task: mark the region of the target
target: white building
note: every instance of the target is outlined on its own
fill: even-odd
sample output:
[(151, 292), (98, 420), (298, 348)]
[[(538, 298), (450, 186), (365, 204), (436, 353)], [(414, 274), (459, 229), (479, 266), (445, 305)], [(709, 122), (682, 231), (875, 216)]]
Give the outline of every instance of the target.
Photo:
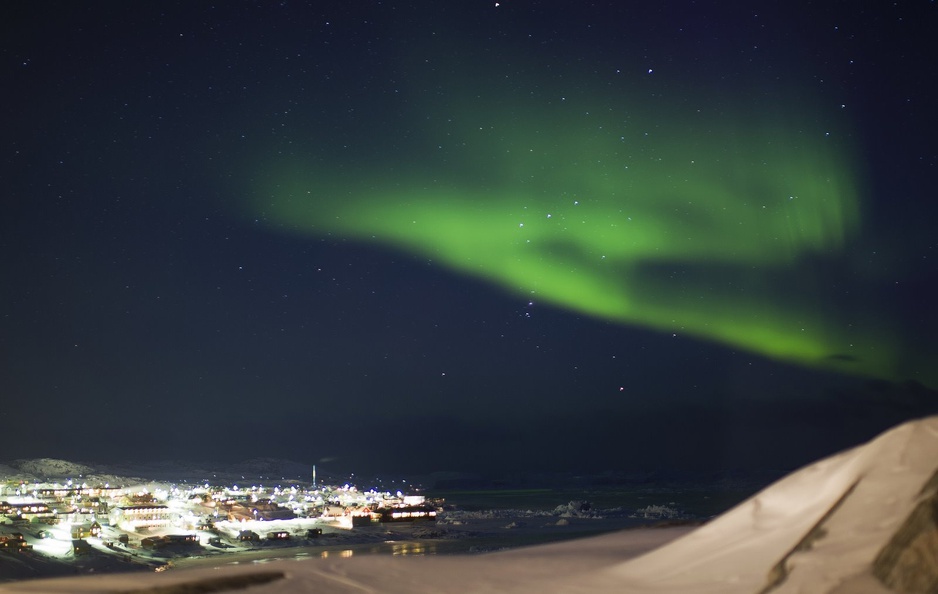
[(164, 505), (147, 504), (143, 505), (121, 506), (112, 508), (109, 515), (111, 525), (129, 531), (133, 531), (150, 528), (159, 528), (169, 526), (171, 522), (171, 513), (168, 507)]

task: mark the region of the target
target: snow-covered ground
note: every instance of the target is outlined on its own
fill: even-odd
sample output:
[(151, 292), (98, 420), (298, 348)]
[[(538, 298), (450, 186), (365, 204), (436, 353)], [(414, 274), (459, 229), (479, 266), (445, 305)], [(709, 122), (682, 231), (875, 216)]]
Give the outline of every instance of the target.
[(251, 592), (589, 592), (709, 594), (788, 592), (858, 594), (897, 592), (934, 592), (938, 586), (938, 534), (935, 510), (938, 506), (938, 416), (896, 427), (869, 443), (811, 465), (779, 481), (713, 521), (701, 526), (625, 530), (596, 537), (482, 555), (422, 556), (331, 555), (316, 559), (217, 566), (127, 577), (123, 575), (20, 582), (0, 586), (0, 592), (127, 592), (158, 588), (162, 591), (226, 591), (251, 585)]

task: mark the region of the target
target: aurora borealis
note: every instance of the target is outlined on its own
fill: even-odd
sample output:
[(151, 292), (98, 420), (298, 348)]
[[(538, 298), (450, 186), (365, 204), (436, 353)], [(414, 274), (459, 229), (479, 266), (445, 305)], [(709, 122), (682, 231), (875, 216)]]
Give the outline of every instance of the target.
[[(564, 105), (504, 119), (454, 107), (427, 120), (447, 120), (446, 130), (423, 130), (428, 137), (446, 137), (454, 147), (430, 166), (410, 165), (428, 160), (419, 152), (382, 169), (365, 167), (338, 175), (301, 166), (280, 169), (256, 189), (260, 197), (248, 216), (262, 216), (272, 224), (316, 236), (332, 234), (390, 246), (488, 280), (525, 299), (556, 305), (606, 319), (699, 337), (783, 360), (882, 378), (901, 379), (895, 343), (876, 325), (854, 324), (825, 290), (811, 260), (842, 260), (844, 249), (862, 233), (863, 181), (844, 133), (830, 134), (836, 123), (816, 113), (765, 112), (743, 117), (744, 110), (723, 103), (727, 115), (709, 119), (698, 109), (689, 114), (665, 105), (600, 110), (600, 117), (573, 113)], [(504, 93), (499, 89), (480, 101), (487, 106)], [(503, 102), (501, 108), (510, 115), (524, 112)], [(584, 104), (608, 103), (590, 97)]]
[(763, 5), (742, 2), (588, 3), (506, 0), (498, 2), (207, 3), (170, 1), (161, 3), (19, 3), (0, 24), (0, 52), (7, 77), (0, 169), (6, 195), (0, 225), (0, 388), (11, 411), (40, 410), (41, 424), (7, 423), (5, 457), (241, 460), (259, 455), (322, 464), (322, 472), (452, 472), (514, 479), (536, 473), (720, 472), (791, 468), (865, 440), (904, 419), (938, 413), (938, 289), (935, 188), (938, 85), (916, 57), (938, 55), (937, 12), (930, 3), (891, 3), (859, 11), (848, 2)]

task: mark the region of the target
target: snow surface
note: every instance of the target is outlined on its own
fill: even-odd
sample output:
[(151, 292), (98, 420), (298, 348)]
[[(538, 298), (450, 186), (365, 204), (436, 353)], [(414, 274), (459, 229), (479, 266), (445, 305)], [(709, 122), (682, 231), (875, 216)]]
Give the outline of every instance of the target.
[(315, 592), (587, 592), (712, 594), (800, 592), (870, 594), (891, 591), (871, 574), (875, 557), (887, 546), (921, 501), (933, 496), (938, 458), (938, 416), (899, 426), (864, 445), (823, 460), (789, 475), (710, 523), (695, 529), (686, 527), (630, 530), (584, 539), (484, 555), (409, 557), (368, 556), (277, 562), (142, 574), (27, 581), (0, 586), (0, 592), (135, 592), (160, 587), (160, 592), (183, 592), (169, 587), (183, 584), (206, 591), (229, 591), (253, 581), (250, 593)]

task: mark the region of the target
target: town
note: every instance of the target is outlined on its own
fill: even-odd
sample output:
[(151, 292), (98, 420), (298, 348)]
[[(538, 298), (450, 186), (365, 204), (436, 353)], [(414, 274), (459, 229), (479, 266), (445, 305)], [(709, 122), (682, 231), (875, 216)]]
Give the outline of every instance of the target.
[(98, 557), (158, 570), (172, 566), (173, 559), (248, 551), (263, 547), (282, 547), (323, 543), (344, 532), (369, 529), (390, 522), (435, 521), (440, 503), (421, 496), (359, 489), (351, 485), (336, 486), (309, 484), (235, 485), (145, 483), (137, 485), (90, 484), (69, 478), (63, 483), (12, 481), (0, 485), (0, 551), (75, 563), (79, 558)]

